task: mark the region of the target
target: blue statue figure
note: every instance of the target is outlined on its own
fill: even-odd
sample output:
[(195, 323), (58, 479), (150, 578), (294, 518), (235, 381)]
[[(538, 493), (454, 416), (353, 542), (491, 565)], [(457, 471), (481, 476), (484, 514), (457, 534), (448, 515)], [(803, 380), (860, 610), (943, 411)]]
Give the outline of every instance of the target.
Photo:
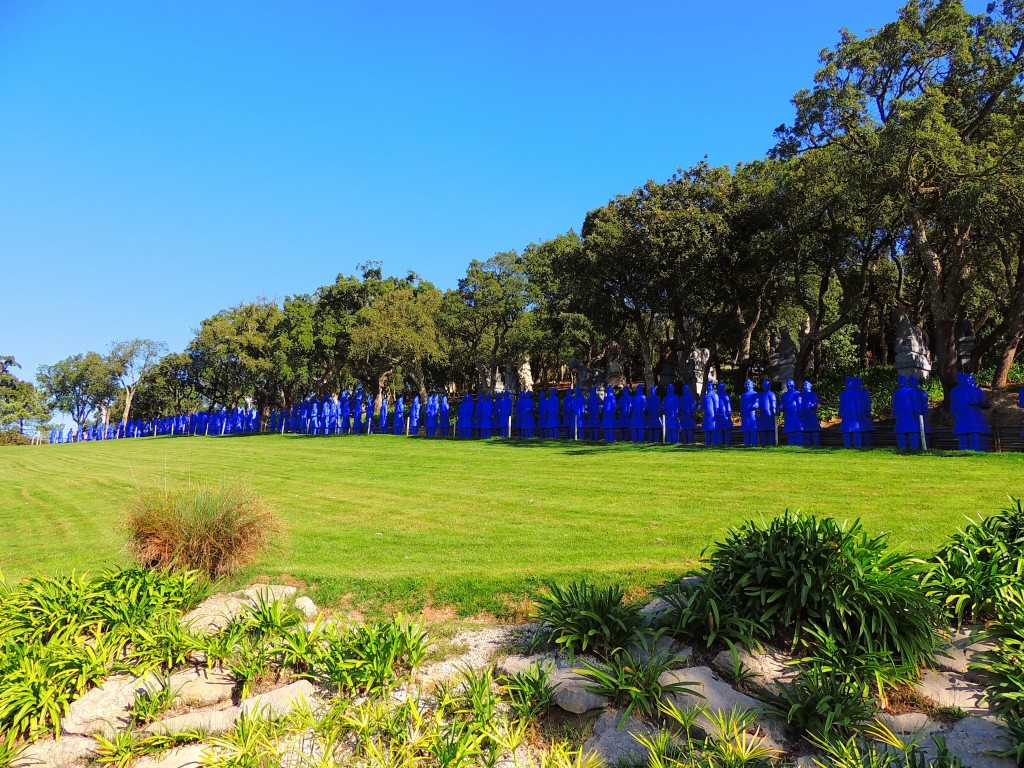
[(354, 426), (354, 430), (356, 434), (362, 434), (363, 430), (364, 404), (364, 393), (360, 386), (356, 392), (353, 412)]
[(991, 432), (982, 409), (988, 406), (984, 393), (976, 384), (972, 376), (964, 374), (957, 374), (957, 386), (950, 392), (950, 408), (955, 420), (953, 433), (957, 436), (961, 450), (982, 451), (987, 450), (987, 435)]
[(574, 390), (570, 389), (566, 392), (565, 398), (562, 403), (562, 411), (559, 426), (558, 437), (562, 439), (573, 439), (573, 430), (574, 412), (576, 397)]
[(396, 398), (392, 419), (392, 435), (402, 435), (404, 432), (405, 412), (404, 407), (404, 397), (399, 394)]
[(560, 404), (555, 388), (550, 388), (548, 392), (543, 411), (543, 436), (550, 439), (554, 439), (558, 437), (558, 428)]
[(483, 415), (483, 399), (481, 394), (477, 393), (473, 398), (473, 435), (476, 437), (482, 437), (483, 431), (482, 421)]
[(536, 429), (535, 414), (535, 405), (532, 391), (528, 390), (521, 394), (516, 405), (517, 407), (517, 424), (519, 432), (519, 436), (523, 438), (533, 438)]
[(681, 440), (684, 444), (691, 444), (695, 442), (695, 433), (697, 429), (696, 416), (696, 399), (690, 389), (689, 385), (683, 385), (682, 392), (680, 395), (679, 404)]
[(803, 438), (803, 426), (801, 418), (802, 399), (793, 380), (786, 380), (786, 388), (781, 399), (781, 407), (783, 415), (783, 431), (786, 436), (787, 444), (791, 446), (801, 446), (805, 444)]
[(439, 418), (440, 432), (442, 437), (448, 437), (450, 433), (450, 408), (447, 395), (442, 395), (439, 406)]
[(490, 435), (499, 437), (503, 435), (502, 422), (502, 415), (503, 401), (501, 395), (495, 394), (492, 400), (492, 404), (490, 428)]
[(648, 388), (646, 408), (647, 415), (646, 420), (647, 426), (646, 439), (650, 442), (658, 443), (663, 440), (664, 432), (662, 424), (662, 399), (658, 396), (656, 387), (652, 386)]
[(741, 397), (740, 403), (741, 415), (741, 428), (745, 447), (754, 447), (758, 445), (758, 421), (760, 398), (753, 381), (749, 379), (745, 381), (745, 390)]
[(601, 425), (604, 435), (605, 442), (610, 443), (614, 443), (616, 439), (616, 429), (618, 425), (616, 417), (616, 399), (612, 388), (610, 385), (606, 390), (604, 399), (602, 405), (602, 414)]
[(601, 426), (602, 406), (602, 402), (600, 397), (597, 393), (596, 387), (591, 387), (587, 400), (586, 411), (586, 439), (595, 441), (600, 439), (599, 431)]
[(719, 403), (715, 416), (715, 429), (717, 434), (718, 444), (727, 446), (731, 445), (733, 429), (731, 399), (725, 384), (720, 382), (717, 387), (717, 391)]
[(467, 393), (461, 397), (459, 407), (457, 421), (458, 437), (461, 439), (468, 439), (472, 438), (473, 432), (473, 427), (474, 409), (472, 395)]
[(586, 413), (586, 400), (582, 392), (576, 387), (573, 405), (572, 424), (572, 439), (583, 439), (585, 435)]
[(900, 374), (898, 378), (898, 388), (894, 391), (892, 399), (892, 410), (895, 421), (894, 428), (898, 446), (901, 450), (914, 449), (920, 449), (919, 401), (913, 389), (909, 385), (907, 377)]
[(702, 402), (704, 413), (702, 427), (705, 438), (705, 446), (721, 446), (721, 433), (716, 430), (720, 399), (716, 388), (712, 382), (707, 382), (706, 391), (703, 397)]
[(626, 440), (630, 439), (630, 423), (632, 403), (633, 398), (628, 386), (624, 386), (617, 402), (618, 408), (618, 439)]
[(340, 405), (340, 426), (342, 434), (349, 434), (352, 429), (352, 402), (349, 391), (342, 393)]
[(819, 400), (810, 381), (805, 380), (803, 384), (803, 391), (800, 408), (800, 417), (803, 434), (803, 443), (805, 446), (820, 447), (821, 425), (818, 416)]
[(490, 438), (492, 434), (493, 410), (493, 404), (491, 399), (491, 395), (488, 393), (483, 396), (481, 405), (480, 424), (478, 436), (482, 438)]
[(438, 395), (435, 393), (428, 396), (426, 408), (426, 428), (428, 437), (434, 437), (438, 434), (440, 422), (440, 401)]
[(847, 377), (846, 386), (840, 395), (839, 404), (839, 415), (842, 422), (841, 431), (843, 435), (844, 446), (848, 448), (852, 447), (861, 448), (863, 444), (862, 405), (861, 396), (856, 390), (854, 377)]
[(932, 431), (929, 415), (929, 397), (927, 392), (920, 385), (920, 383), (915, 376), (908, 377), (908, 384), (914, 392), (918, 402), (918, 407), (919, 413), (923, 416), (926, 438), (930, 438)]
[(421, 409), (422, 411), (419, 395), (416, 395), (413, 400), (410, 416), (410, 436), (418, 436), (421, 418)]
[(770, 381), (764, 381), (762, 387), (762, 391), (759, 398), (758, 423), (759, 441), (762, 446), (772, 446), (777, 445), (777, 424), (778, 404), (777, 397), (772, 390)]
[(872, 417), (872, 405), (870, 395), (867, 389), (863, 387), (861, 378), (854, 378), (854, 388), (857, 393), (860, 410), (860, 420), (863, 431), (863, 447), (871, 447), (874, 428)]
[(629, 416), (630, 438), (633, 443), (640, 443), (644, 442), (644, 437), (647, 426), (647, 399), (644, 393), (642, 386), (638, 384), (632, 397), (630, 407)]
[(662, 405), (664, 411), (665, 429), (665, 441), (670, 444), (678, 444), (680, 437), (680, 430), (681, 426), (680, 417), (679, 397), (675, 393), (674, 385), (669, 384)]

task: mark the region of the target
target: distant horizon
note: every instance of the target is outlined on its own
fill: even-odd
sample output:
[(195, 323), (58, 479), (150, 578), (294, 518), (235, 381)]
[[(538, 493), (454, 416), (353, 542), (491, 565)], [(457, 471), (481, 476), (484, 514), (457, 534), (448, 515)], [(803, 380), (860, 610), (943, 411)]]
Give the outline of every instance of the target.
[(624, 14), (610, 3), (501, 7), (452, 4), (446, 14), (421, 6), (374, 8), (315, 4), (298, 11), (268, 3), (146, 5), (11, 2), (0, 8), (0, 247), (14, 293), (0, 307), (0, 352), (18, 359), (17, 377), (33, 381), (38, 367), (86, 351), (104, 352), (115, 341), (144, 336), (182, 351), (203, 319), (239, 303), (310, 293), (366, 261), (380, 260), (387, 275), (414, 271), (440, 288), (453, 288), (469, 263), (580, 228), (588, 211), (653, 179), (662, 180), (702, 159), (725, 166), (765, 157), (777, 126), (792, 119), (791, 95), (812, 84), (819, 50), (836, 44), (841, 26), (860, 34), (894, 19), (900, 3), (875, 0), (840, 9), (802, 0), (789, 4), (789, 15), (749, 0), (730, 14), (658, 1)]

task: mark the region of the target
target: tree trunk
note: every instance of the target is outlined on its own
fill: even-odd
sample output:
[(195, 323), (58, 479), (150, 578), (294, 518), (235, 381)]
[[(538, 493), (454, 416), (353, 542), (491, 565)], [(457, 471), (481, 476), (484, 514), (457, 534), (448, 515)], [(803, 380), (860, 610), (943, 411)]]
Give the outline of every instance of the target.
[(134, 388), (125, 387), (125, 406), (122, 418), (122, 425), (126, 426), (129, 419), (130, 410), (133, 400), (135, 392)]
[(1015, 360), (1018, 348), (1022, 340), (1024, 340), (1024, 328), (1018, 327), (1017, 331), (1008, 340), (996, 368), (991, 385), (993, 389), (1004, 389), (1007, 385), (1009, 372)]

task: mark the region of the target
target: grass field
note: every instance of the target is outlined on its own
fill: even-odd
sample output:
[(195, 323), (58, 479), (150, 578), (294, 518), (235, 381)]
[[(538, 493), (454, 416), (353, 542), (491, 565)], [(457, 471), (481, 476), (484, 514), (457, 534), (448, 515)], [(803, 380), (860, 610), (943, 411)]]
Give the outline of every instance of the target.
[(902, 548), (931, 549), (963, 522), (964, 515), (996, 511), (1008, 495), (1024, 493), (1024, 454), (908, 456), (885, 451), (859, 452), (780, 448), (754, 451), (672, 447), (500, 441), (456, 442), (382, 436), (319, 438), (271, 435), (233, 438), (156, 438), (64, 446), (0, 447), (0, 567), (9, 579), (32, 573), (91, 570), (124, 562), (120, 522), (125, 504), (140, 488), (155, 484), (232, 479), (249, 483), (268, 499), (287, 527), (283, 543), (241, 578), (301, 579), (324, 604), (346, 604), (366, 610), (452, 605), (462, 613), (510, 613), (546, 579), (566, 581), (584, 575), (602, 582), (620, 582), (635, 592), (694, 568), (703, 548), (720, 538), (729, 526), (792, 508), (844, 518), (860, 517), (870, 531), (887, 531)]

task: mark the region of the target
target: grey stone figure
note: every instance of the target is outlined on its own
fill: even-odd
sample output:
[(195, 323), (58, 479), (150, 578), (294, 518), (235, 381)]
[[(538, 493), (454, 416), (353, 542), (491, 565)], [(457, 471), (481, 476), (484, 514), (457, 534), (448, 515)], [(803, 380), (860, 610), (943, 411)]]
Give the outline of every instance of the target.
[(782, 328), (776, 338), (775, 347), (769, 358), (773, 360), (772, 371), (772, 380), (776, 382), (785, 382), (794, 378), (797, 359), (799, 352), (798, 346), (792, 338), (788, 328)]
[(695, 394), (698, 398), (702, 397), (705, 392), (708, 375), (708, 369), (710, 358), (710, 351), (706, 348), (694, 348), (690, 353), (687, 359), (686, 366), (686, 377)]
[(606, 351), (607, 367), (605, 377), (605, 382), (606, 386), (619, 388), (627, 385), (624, 369), (619, 359), (621, 351), (619, 344), (613, 341), (608, 346)]
[(930, 377), (931, 363), (927, 345), (923, 333), (920, 328), (911, 323), (910, 318), (904, 310), (898, 309), (896, 313), (897, 325), (895, 349), (895, 363), (898, 375), (909, 377), (915, 376), (920, 382)]
[(959, 368), (964, 371), (970, 371), (973, 352), (976, 345), (976, 339), (973, 323), (966, 314), (962, 314), (954, 327)]
[(524, 356), (518, 361), (517, 374), (520, 392), (531, 392), (534, 386), (534, 382), (529, 356)]
[(659, 385), (666, 388), (678, 381), (680, 372), (679, 358), (675, 346), (670, 343), (664, 346), (662, 351), (658, 381)]

